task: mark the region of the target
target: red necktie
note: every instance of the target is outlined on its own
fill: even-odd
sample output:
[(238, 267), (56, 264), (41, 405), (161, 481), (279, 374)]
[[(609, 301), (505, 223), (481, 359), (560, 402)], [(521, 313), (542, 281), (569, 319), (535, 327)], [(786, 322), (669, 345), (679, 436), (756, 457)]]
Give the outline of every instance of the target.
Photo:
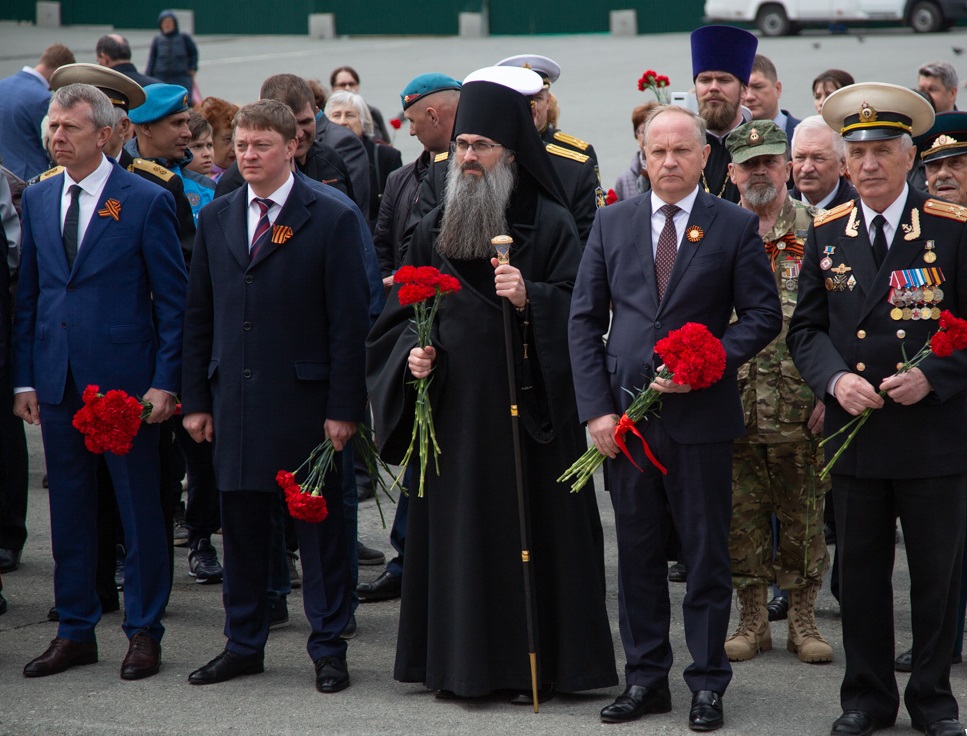
[(665, 215), (666, 220), (658, 240), (655, 256), (655, 270), (659, 301), (661, 301), (671, 273), (673, 268), (677, 252), (677, 234), (673, 219), (680, 210), (677, 206), (666, 204), (658, 210)]
[(271, 224), (268, 217), (268, 212), (275, 202), (269, 199), (256, 198), (255, 202), (258, 206), (260, 211), (260, 216), (250, 247), (250, 259), (254, 260), (260, 249), (268, 239), (268, 236), (271, 229)]

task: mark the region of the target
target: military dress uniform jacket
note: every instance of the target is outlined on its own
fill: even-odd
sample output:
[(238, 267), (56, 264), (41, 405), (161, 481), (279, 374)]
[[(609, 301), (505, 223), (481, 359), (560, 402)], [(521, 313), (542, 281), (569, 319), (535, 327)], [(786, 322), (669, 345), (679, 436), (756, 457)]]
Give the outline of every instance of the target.
[(808, 228), (817, 212), (814, 208), (787, 197), (785, 204), (772, 229), (762, 237), (777, 285), (783, 314), (783, 329), (777, 337), (737, 372), (748, 442), (768, 444), (805, 441), (808, 437), (806, 425), (815, 404), (815, 396), (796, 369), (786, 343), (788, 326), (797, 303), (799, 278)]
[[(786, 339), (797, 368), (815, 393), (826, 400), (825, 433), (831, 435), (852, 418), (826, 391), (832, 377), (842, 371), (855, 372), (878, 388), (883, 379), (895, 373), (905, 356), (913, 356), (939, 327), (936, 315), (945, 308), (961, 318), (967, 314), (967, 208), (932, 199), (910, 188), (898, 230), (880, 269), (876, 268), (866, 223), (858, 199), (818, 216), (810, 228), (799, 286), (799, 300)], [(945, 358), (930, 356), (919, 366), (934, 390), (914, 406), (902, 406), (887, 398), (883, 409), (875, 410), (835, 465), (835, 472), (858, 477), (896, 479), (946, 476), (967, 472), (967, 455), (962, 444), (967, 415), (967, 350)], [(891, 305), (891, 280), (909, 276), (942, 278), (939, 295), (934, 287), (911, 306)], [(842, 443), (842, 435), (827, 445), (826, 459), (830, 459)], [(913, 319), (913, 309), (920, 309), (920, 319)], [(925, 308), (930, 318), (921, 316)]]
[(598, 165), (598, 160), (594, 147), (589, 143), (573, 136), (569, 135), (558, 129), (552, 126), (548, 125), (540, 134), (541, 139), (547, 144), (552, 144), (560, 146), (588, 156)]

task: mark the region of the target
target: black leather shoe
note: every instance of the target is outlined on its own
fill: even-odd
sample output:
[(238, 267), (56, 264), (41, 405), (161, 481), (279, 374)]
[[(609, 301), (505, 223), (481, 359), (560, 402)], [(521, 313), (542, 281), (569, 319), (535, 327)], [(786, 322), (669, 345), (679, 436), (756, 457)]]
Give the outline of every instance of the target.
[(768, 619), (770, 621), (786, 620), (788, 615), (789, 602), (787, 596), (779, 595), (771, 599), (767, 605)]
[(7, 573), (12, 572), (18, 569), (21, 559), (22, 552), (19, 550), (6, 549), (0, 548), (0, 573)]
[(683, 563), (677, 562), (669, 567), (668, 574), (668, 578), (669, 582), (684, 583), (687, 581), (687, 569)]
[(197, 685), (213, 684), (227, 681), (242, 675), (252, 675), (264, 672), (264, 659), (263, 654), (241, 655), (225, 650), (206, 665), (190, 674), (188, 680), (190, 684)]
[[(533, 706), (533, 690), (518, 691), (510, 700), (510, 704), (528, 706)], [(553, 683), (545, 688), (538, 688), (538, 704), (554, 699), (555, 689)]]
[(612, 703), (601, 710), (600, 717), (603, 722), (612, 723), (618, 723), (636, 720), (642, 716), (648, 714), (666, 713), (671, 711), (671, 697), (669, 688), (652, 688), (635, 685), (631, 685)]
[(380, 576), (373, 581), (368, 583), (360, 583), (357, 587), (356, 592), (361, 602), (372, 602), (395, 599), (401, 597), (401, 576), (395, 575), (385, 570)]
[(98, 661), (97, 646), (95, 642), (77, 642), (63, 638), (57, 637), (51, 643), (44, 653), (30, 662), (24, 667), (23, 674), (27, 677), (41, 677), (60, 673), (71, 667), (93, 664)]
[(898, 655), (895, 660), (895, 671), (907, 673), (912, 672), (913, 661), (912, 648), (911, 648)]
[(925, 727), (923, 725), (915, 723), (912, 724), (915, 729), (924, 733), (928, 736), (963, 736), (965, 732), (965, 728), (959, 721), (952, 719), (946, 719), (932, 723)]
[(128, 680), (142, 679), (158, 673), (160, 669), (160, 658), (161, 648), (159, 643), (146, 634), (139, 632), (132, 637), (129, 643), (129, 649), (122, 663), (120, 673), (121, 679)]
[(719, 729), (724, 723), (724, 715), (722, 698), (720, 694), (707, 690), (703, 690), (693, 693), (691, 708), (689, 714), (689, 728), (693, 731), (707, 732)]
[(314, 663), (316, 674), (316, 689), (323, 693), (334, 693), (346, 689), (350, 684), (350, 679), (345, 658), (336, 657), (322, 657)]
[(870, 713), (857, 710), (846, 710), (834, 723), (831, 730), (831, 736), (866, 736), (876, 731), (892, 727), (893, 723), (889, 722), (876, 721)]

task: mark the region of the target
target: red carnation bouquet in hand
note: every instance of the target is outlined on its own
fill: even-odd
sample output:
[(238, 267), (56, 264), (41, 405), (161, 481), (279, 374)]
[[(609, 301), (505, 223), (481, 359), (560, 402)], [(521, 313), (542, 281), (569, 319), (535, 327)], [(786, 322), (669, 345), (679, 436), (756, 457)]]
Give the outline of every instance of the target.
[[(432, 325), (443, 298), (459, 291), (461, 287), (458, 279), (429, 266), (417, 267), (407, 265), (400, 268), (394, 276), (394, 282), (400, 285), (398, 296), (401, 306), (412, 305), (414, 309), (413, 321), (418, 344), (422, 348), (430, 347)], [(400, 483), (414, 451), (418, 447), (420, 462), (418, 496), (423, 497), (426, 467), (431, 448), (438, 475), (439, 471), (438, 457), (442, 453), (436, 439), (429, 396), (429, 389), (433, 374), (410, 382), (416, 390), (415, 415), (410, 444), (400, 465), (401, 469), (395, 483)]]
[[(720, 380), (724, 373), (726, 364), (726, 354), (720, 340), (713, 335), (706, 326), (698, 323), (687, 323), (656, 343), (654, 352), (662, 358), (664, 364), (657, 374), (658, 378), (670, 379), (678, 385), (688, 385), (694, 390), (706, 388)], [(622, 417), (615, 417), (617, 423), (614, 430), (614, 439), (624, 455), (640, 470), (627, 449), (624, 436), (629, 431), (640, 439), (646, 456), (664, 475), (667, 471), (654, 455), (635, 425), (649, 414), (657, 412), (663, 394), (647, 386), (639, 391)], [(558, 478), (558, 483), (574, 479), (571, 489), (575, 493), (585, 485), (606, 458), (596, 447), (592, 446)]]
[(106, 394), (102, 394), (98, 385), (88, 385), (82, 393), (83, 406), (75, 413), (72, 423), (84, 436), (86, 448), (92, 453), (101, 454), (106, 451), (119, 455), (124, 455), (131, 451), (133, 440), (140, 428), (141, 422), (149, 417), (153, 409), (152, 403), (134, 397), (122, 390), (110, 390)]
[[(957, 318), (948, 310), (944, 310), (939, 316), (939, 328), (912, 358), (908, 359), (904, 350), (904, 361), (893, 376), (899, 376), (915, 368), (929, 356), (949, 357), (956, 351), (967, 349), (967, 320)], [(820, 479), (826, 479), (842, 454), (851, 443), (861, 427), (865, 424), (874, 410), (867, 408), (834, 433), (826, 437), (818, 446), (823, 447), (834, 438), (848, 431), (848, 435), (843, 443), (819, 474)], [(880, 390), (879, 396), (886, 398), (887, 392)]]
[(670, 100), (669, 89), (670, 81), (667, 76), (659, 75), (655, 70), (647, 70), (638, 81), (638, 87), (639, 91), (652, 90), (660, 104), (669, 104)]
[[(314, 448), (307, 459), (294, 471), (279, 470), (276, 476), (276, 481), (284, 493), (291, 517), (312, 523), (321, 522), (328, 516), (328, 509), (322, 490), (327, 475), (334, 465), (335, 449), (329, 437)], [(355, 451), (363, 461), (376, 486), (375, 499), (383, 527), (386, 526), (379, 498), (379, 490), (383, 492), (394, 502), (381, 470), (392, 476), (390, 470), (379, 457), (370, 428), (360, 422), (351, 440)], [(295, 477), (307, 466), (308, 470), (305, 480), (300, 484)]]

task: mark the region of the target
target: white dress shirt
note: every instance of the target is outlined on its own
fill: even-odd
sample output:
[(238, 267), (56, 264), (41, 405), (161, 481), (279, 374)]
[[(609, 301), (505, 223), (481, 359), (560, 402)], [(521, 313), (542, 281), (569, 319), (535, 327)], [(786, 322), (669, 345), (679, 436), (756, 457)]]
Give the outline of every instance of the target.
[(114, 165), (102, 154), (101, 162), (95, 170), (80, 182), (76, 182), (65, 168), (61, 197), (60, 224), (63, 232), (67, 211), (71, 201), (70, 187), (75, 184), (81, 187), (82, 191), (78, 199), (79, 209), (77, 243), (79, 252), (91, 219), (99, 208), (103, 208), (102, 194)]
[(906, 183), (899, 197), (882, 212), (876, 212), (861, 200), (862, 214), (868, 231), (869, 239), (872, 246), (874, 234), (871, 230), (873, 220), (878, 214), (882, 214), (886, 221), (884, 228), (884, 234), (886, 238), (887, 246), (889, 248), (898, 229), (903, 215), (903, 209), (908, 198), (909, 186)]
[[(676, 244), (681, 244), (685, 229), (700, 188), (696, 186), (695, 190), (680, 201), (673, 203), (681, 210), (672, 218), (676, 229)], [(664, 227), (666, 219), (660, 208), (667, 203), (660, 199), (655, 192), (651, 189), (651, 203), (653, 213), (651, 217), (652, 243), (653, 258), (656, 254), (658, 239)]]
[[(270, 224), (274, 224), (278, 215), (285, 203), (294, 185), (294, 175), (290, 172), (286, 181), (280, 187), (267, 197), (260, 199), (269, 199), (274, 203), (268, 210), (267, 214)], [(249, 248), (251, 249), (252, 239), (257, 229), (258, 223), (261, 218), (261, 211), (256, 201), (259, 197), (252, 191), (251, 187), (247, 187), (247, 231)]]

